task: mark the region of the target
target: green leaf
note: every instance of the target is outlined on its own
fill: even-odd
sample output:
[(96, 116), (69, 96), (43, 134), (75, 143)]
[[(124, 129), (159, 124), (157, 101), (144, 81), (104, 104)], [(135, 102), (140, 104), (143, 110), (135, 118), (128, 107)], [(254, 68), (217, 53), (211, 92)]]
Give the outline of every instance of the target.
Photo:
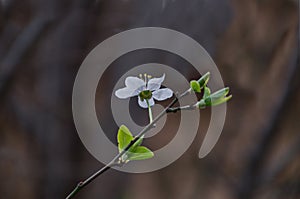
[(203, 97), (204, 99), (210, 96), (211, 92), (209, 88), (208, 87), (204, 87), (204, 93)]
[(227, 87), (222, 89), (221, 89), (217, 91), (212, 94), (211, 93), (211, 97), (215, 99), (219, 98), (224, 97), (229, 93), (229, 87)]
[(135, 149), (136, 147), (141, 145), (144, 137), (144, 135), (142, 136), (130, 147), (129, 151), (131, 151)]
[(212, 106), (216, 106), (224, 103), (231, 99), (232, 96), (227, 96), (229, 92), (229, 88), (227, 87), (222, 89), (221, 89), (216, 92), (212, 94), (211, 93), (210, 99), (211, 97), (211, 104)]
[(193, 91), (197, 93), (200, 93), (201, 92), (201, 88), (199, 82), (195, 80), (191, 80), (193, 81), (190, 81), (190, 86)]
[(121, 125), (118, 131), (117, 139), (118, 141), (118, 146), (119, 152), (120, 152), (128, 146), (130, 142), (134, 139), (131, 133), (128, 128), (124, 125)]
[(232, 98), (232, 95), (229, 95), (231, 96), (221, 98), (216, 100), (213, 100), (212, 102), (212, 106), (216, 106), (224, 103), (228, 101)]
[(210, 77), (210, 73), (208, 72), (202, 76), (198, 81), (199, 84), (201, 89), (205, 87), (206, 86), (208, 82)]
[(155, 155), (154, 154), (151, 150), (146, 147), (142, 146), (139, 146), (135, 147), (132, 151), (128, 152), (128, 160), (143, 160), (151, 158)]

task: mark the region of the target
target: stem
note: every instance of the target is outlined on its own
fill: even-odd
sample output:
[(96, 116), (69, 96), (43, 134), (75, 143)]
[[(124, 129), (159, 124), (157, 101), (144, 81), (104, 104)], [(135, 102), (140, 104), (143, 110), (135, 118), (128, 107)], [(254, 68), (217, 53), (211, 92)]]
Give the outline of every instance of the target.
[(121, 166), (121, 164), (120, 163), (116, 163), (112, 161), (111, 162), (99, 170), (84, 181), (79, 182), (75, 188), (66, 198), (67, 199), (69, 199), (73, 197), (84, 187), (94, 180), (95, 178), (109, 170), (112, 167), (117, 166)]
[(167, 113), (176, 113), (177, 111), (190, 110), (195, 110), (197, 106), (195, 105), (188, 105), (186, 106), (179, 107), (169, 108), (167, 111)]
[(146, 101), (148, 107), (149, 119), (151, 124), (153, 120), (153, 116), (151, 107), (149, 103), (149, 101), (147, 98)]
[[(126, 148), (122, 150), (119, 154), (114, 157), (112, 161), (102, 168), (96, 172), (84, 181), (83, 182), (79, 182), (75, 188), (66, 198), (66, 199), (70, 199), (74, 197), (79, 191), (91, 182), (100, 175), (107, 171), (111, 168), (115, 166), (119, 166), (121, 165), (118, 161), (120, 157), (121, 157), (128, 151), (131, 146), (137, 142), (140, 138), (141, 137), (154, 126), (156, 122), (169, 112), (170, 108), (176, 104), (180, 98), (181, 98), (187, 95), (191, 92), (191, 89), (189, 89), (183, 93), (179, 96), (176, 93), (176, 97), (173, 100), (156, 118), (152, 119), (152, 114), (151, 107), (149, 112), (150, 123), (132, 140)], [(151, 110), (151, 118), (150, 116), (150, 112)]]

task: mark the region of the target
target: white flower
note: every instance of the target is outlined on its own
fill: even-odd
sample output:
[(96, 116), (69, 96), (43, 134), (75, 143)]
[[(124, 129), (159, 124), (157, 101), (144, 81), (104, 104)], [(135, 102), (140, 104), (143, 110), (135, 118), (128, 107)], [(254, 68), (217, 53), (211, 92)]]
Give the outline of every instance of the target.
[(126, 87), (124, 88), (118, 89), (115, 93), (116, 96), (121, 99), (125, 99), (131, 97), (138, 96), (138, 104), (143, 108), (148, 108), (147, 101), (148, 100), (150, 106), (153, 106), (155, 104), (154, 99), (160, 101), (170, 98), (173, 94), (173, 91), (171, 89), (167, 88), (160, 89), (161, 85), (164, 80), (165, 76), (165, 73), (162, 77), (158, 78), (151, 78), (145, 74), (144, 78), (144, 80), (140, 74), (140, 78), (136, 77), (127, 77), (125, 81), (125, 83)]

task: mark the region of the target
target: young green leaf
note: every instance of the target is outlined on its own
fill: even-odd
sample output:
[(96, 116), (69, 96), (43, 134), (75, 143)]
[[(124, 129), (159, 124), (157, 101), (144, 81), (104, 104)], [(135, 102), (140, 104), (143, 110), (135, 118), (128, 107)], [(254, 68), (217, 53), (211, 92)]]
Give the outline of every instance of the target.
[(212, 94), (211, 93), (212, 98), (217, 99), (218, 98), (225, 97), (229, 92), (229, 87), (227, 87), (222, 89), (221, 89), (217, 91)]
[(199, 85), (200, 85), (200, 89), (204, 88), (207, 84), (209, 80), (210, 76), (210, 72), (208, 72), (202, 76), (198, 81)]
[(117, 139), (118, 141), (118, 146), (119, 152), (120, 152), (128, 146), (130, 142), (134, 139), (131, 133), (128, 128), (124, 125), (121, 125), (118, 131)]
[(131, 151), (135, 149), (136, 147), (141, 145), (144, 137), (144, 135), (142, 136), (130, 147), (129, 151)]
[(232, 95), (228, 96), (227, 96), (229, 92), (229, 88), (228, 87), (221, 89), (216, 92), (215, 91), (212, 95), (209, 88), (205, 87), (204, 90), (203, 100), (202, 98), (196, 105), (201, 109), (205, 108), (208, 106), (216, 106), (222, 104), (226, 102), (232, 98)]
[(205, 86), (204, 89), (204, 93), (203, 97), (204, 99), (210, 96), (211, 92), (209, 88)]
[(232, 95), (230, 95), (230, 96), (217, 99), (213, 99), (212, 104), (214, 106), (216, 106), (222, 104), (226, 102), (232, 98)]
[(191, 80), (193, 81), (190, 81), (190, 86), (193, 91), (197, 93), (200, 93), (201, 92), (201, 88), (199, 82), (195, 80)]
[(128, 154), (128, 160), (143, 160), (151, 158), (155, 155), (154, 154), (151, 150), (146, 147), (142, 146), (137, 146), (136, 148), (129, 152), (128, 152), (127, 156)]

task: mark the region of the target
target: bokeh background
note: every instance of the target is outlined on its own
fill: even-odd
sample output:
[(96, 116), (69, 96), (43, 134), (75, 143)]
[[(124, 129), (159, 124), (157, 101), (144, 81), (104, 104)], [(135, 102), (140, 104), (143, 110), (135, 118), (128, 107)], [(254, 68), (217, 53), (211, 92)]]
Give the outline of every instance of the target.
[[(0, 183), (0, 199), (37, 198), (49, 199), (64, 198), (80, 180), (87, 177), (103, 165), (91, 156), (81, 142), (76, 132), (72, 117), (72, 87), (78, 70), (85, 57), (94, 47), (107, 38), (117, 33), (133, 28), (149, 26), (165, 27), (179, 31), (195, 39), (207, 50), (218, 66), (226, 85), (231, 87), (231, 91), (234, 97), (229, 103), (225, 127), (219, 141), (213, 151), (205, 159), (198, 159), (198, 153), (210, 116), (210, 109), (201, 112), (200, 130), (194, 143), (180, 159), (168, 167), (158, 171), (144, 174), (128, 174), (111, 170), (100, 177), (78, 194), (76, 198), (151, 199), (300, 199), (300, 103), (299, 39), (299, 4), (297, 0), (24, 0), (0, 0)], [(190, 67), (175, 56), (164, 52), (145, 50), (131, 53), (116, 62), (101, 80), (97, 92), (96, 105), (100, 122), (107, 126), (109, 137), (114, 143), (117, 129), (107, 105), (111, 92), (111, 87), (121, 73), (137, 65), (153, 61), (171, 66), (181, 64), (180, 71), (189, 79), (198, 77)], [(166, 129), (146, 142), (149, 146), (161, 147), (173, 137)], [(141, 118), (146, 118), (147, 114), (132, 102), (132, 116), (139, 124), (146, 124)], [(178, 118), (172, 115), (168, 122), (171, 127), (177, 124)]]

